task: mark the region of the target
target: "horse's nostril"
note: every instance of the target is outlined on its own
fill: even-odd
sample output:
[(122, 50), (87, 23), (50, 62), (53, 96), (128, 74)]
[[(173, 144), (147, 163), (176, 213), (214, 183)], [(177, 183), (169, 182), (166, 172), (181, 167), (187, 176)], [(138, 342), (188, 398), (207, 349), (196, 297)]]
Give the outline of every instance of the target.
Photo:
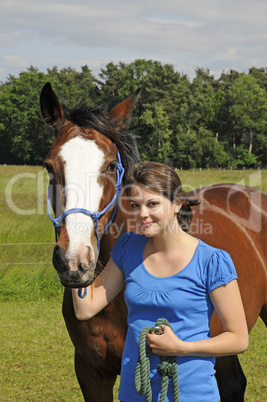
[(60, 248), (59, 245), (55, 245), (54, 250), (54, 252), (58, 252), (59, 248)]
[(88, 271), (89, 269), (89, 267), (84, 263), (80, 263), (78, 266), (78, 270), (84, 273)]
[(55, 268), (58, 272), (63, 272), (67, 269), (68, 265), (68, 263), (65, 254), (65, 250), (61, 248), (60, 247), (59, 245), (55, 245), (53, 253), (53, 264)]
[(54, 250), (54, 256), (57, 258), (59, 258), (65, 261), (66, 260), (65, 255), (65, 250), (60, 247), (59, 245), (55, 245)]

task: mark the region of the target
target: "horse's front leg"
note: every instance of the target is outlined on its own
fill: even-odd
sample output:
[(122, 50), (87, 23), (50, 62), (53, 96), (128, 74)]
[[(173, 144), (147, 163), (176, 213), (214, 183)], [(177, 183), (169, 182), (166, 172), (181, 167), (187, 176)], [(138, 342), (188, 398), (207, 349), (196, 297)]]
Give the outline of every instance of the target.
[(216, 363), (215, 367), (216, 371), (216, 377), (219, 389), (221, 400), (221, 402), (243, 402), (245, 393), (246, 385), (246, 378), (244, 374), (238, 359), (238, 356), (234, 355), (235, 356), (230, 356), (220, 357), (216, 359)]
[(117, 376), (111, 373), (109, 375), (105, 374), (105, 377), (102, 377), (102, 373), (98, 373), (94, 372), (84, 364), (83, 358), (75, 351), (75, 368), (76, 374), (85, 402), (113, 402), (113, 389)]

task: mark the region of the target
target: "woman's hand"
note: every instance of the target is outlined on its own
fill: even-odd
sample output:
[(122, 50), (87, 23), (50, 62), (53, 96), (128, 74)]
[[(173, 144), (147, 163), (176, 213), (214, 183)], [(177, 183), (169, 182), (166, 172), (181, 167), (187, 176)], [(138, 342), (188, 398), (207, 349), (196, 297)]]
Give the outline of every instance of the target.
[(158, 335), (151, 333), (147, 333), (146, 340), (151, 349), (153, 354), (160, 356), (183, 356), (186, 352), (186, 347), (187, 343), (180, 340), (173, 332), (170, 327), (165, 325), (161, 325), (161, 327), (164, 332), (162, 335)]
[(168, 326), (162, 324), (161, 328), (165, 331), (163, 335), (147, 334), (146, 339), (148, 344), (151, 348), (153, 353), (160, 356), (170, 356), (174, 355), (179, 356), (197, 356), (202, 357), (215, 356), (224, 356), (236, 354), (244, 352), (248, 346), (248, 331), (243, 307), (237, 281), (233, 280), (228, 284), (219, 287), (210, 292), (210, 298), (221, 321), (223, 329), (223, 332), (214, 337), (191, 342), (184, 342), (179, 339)]

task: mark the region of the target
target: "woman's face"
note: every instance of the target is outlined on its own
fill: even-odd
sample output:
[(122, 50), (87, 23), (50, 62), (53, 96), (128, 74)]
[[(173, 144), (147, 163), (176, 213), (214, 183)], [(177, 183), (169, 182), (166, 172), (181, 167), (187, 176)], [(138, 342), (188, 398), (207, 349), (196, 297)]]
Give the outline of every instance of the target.
[(131, 188), (129, 200), (131, 211), (131, 218), (135, 219), (137, 226), (141, 233), (148, 237), (153, 237), (159, 234), (165, 234), (170, 233), (178, 228), (179, 226), (177, 219), (177, 214), (181, 206), (180, 201), (172, 202), (166, 197), (156, 192), (147, 190), (144, 186), (135, 184)]

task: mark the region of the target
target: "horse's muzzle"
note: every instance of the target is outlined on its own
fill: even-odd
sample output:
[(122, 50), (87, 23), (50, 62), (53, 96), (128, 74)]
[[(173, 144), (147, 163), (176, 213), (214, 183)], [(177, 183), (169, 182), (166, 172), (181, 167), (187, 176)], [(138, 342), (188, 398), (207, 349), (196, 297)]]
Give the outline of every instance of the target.
[(81, 288), (85, 287), (89, 285), (93, 282), (94, 278), (95, 263), (92, 261), (88, 267), (85, 263), (80, 263), (75, 271), (70, 269), (69, 261), (66, 257), (66, 251), (58, 245), (56, 245), (53, 252), (53, 264), (59, 276), (61, 282), (63, 286), (71, 288)]

